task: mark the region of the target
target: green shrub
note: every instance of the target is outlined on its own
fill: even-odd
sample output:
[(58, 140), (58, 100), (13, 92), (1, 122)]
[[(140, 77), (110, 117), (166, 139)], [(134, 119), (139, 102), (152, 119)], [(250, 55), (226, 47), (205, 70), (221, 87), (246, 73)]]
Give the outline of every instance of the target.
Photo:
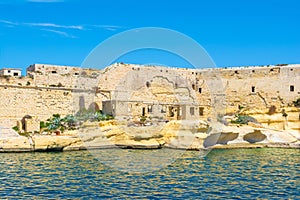
[(236, 115), (237, 119), (236, 120), (232, 120), (231, 123), (236, 124), (248, 124), (248, 122), (258, 123), (258, 121), (254, 118), (250, 116), (246, 115)]
[(15, 126), (11, 128), (17, 132), (19, 132), (19, 128), (16, 126)]
[(293, 101), (294, 106), (296, 107), (300, 107), (300, 98), (296, 99), (298, 100)]
[(47, 132), (53, 132), (51, 131), (61, 130), (59, 131), (63, 132), (66, 130), (73, 130), (77, 128), (78, 122), (88, 121), (100, 121), (109, 120), (113, 119), (113, 116), (105, 114), (104, 115), (101, 111), (97, 111), (82, 109), (84, 110), (79, 111), (75, 116), (71, 115), (68, 115), (62, 118), (59, 114), (55, 114), (50, 118), (45, 121), (47, 122), (41, 121), (40, 124), (40, 129)]
[(75, 127), (77, 122), (77, 118), (76, 120), (75, 116), (71, 115), (68, 115), (64, 117), (61, 121), (64, 123), (66, 127), (71, 128)]
[(141, 123), (145, 123), (146, 119), (147, 121), (147, 116), (140, 116), (140, 121)]
[[(59, 114), (53, 114), (52, 118), (47, 119), (46, 122), (42, 121), (40, 123), (40, 129), (48, 132), (49, 131), (61, 130), (65, 130), (65, 128), (63, 124), (62, 123), (63, 120), (61, 119)], [(64, 127), (64, 129), (61, 128)]]
[(75, 116), (78, 121), (102, 121), (109, 120), (113, 119), (113, 116), (106, 114), (99, 110), (100, 111), (95, 111), (91, 109), (83, 109), (78, 112), (77, 112)]
[(40, 124), (40, 129), (48, 128), (47, 127), (47, 126), (45, 122), (43, 121), (41, 121)]
[(90, 109), (82, 109), (76, 113), (75, 116), (78, 121), (86, 121), (92, 118), (93, 118), (94, 111)]

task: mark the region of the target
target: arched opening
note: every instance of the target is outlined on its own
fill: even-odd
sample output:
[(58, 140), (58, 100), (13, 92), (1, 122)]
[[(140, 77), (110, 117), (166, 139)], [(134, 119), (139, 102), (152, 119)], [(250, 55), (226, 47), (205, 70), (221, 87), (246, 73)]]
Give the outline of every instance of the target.
[(146, 87), (149, 88), (150, 86), (150, 82), (147, 81), (146, 83)]
[(25, 115), (21, 120), (22, 128), (22, 130), (26, 130), (26, 122), (25, 124), (26, 119), (30, 119), (33, 117), (29, 115)]
[(85, 100), (84, 96), (80, 96), (79, 99), (79, 110), (81, 110), (85, 109)]
[(98, 104), (94, 102), (89, 105), (89, 110), (95, 111), (99, 111), (100, 109)]

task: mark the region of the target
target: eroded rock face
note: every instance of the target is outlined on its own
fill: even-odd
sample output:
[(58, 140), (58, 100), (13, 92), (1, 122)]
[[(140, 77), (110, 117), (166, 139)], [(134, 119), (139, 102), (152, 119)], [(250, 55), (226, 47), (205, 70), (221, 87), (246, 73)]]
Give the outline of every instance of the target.
[(286, 143), (290, 144), (295, 143), (300, 140), (298, 138), (300, 135), (300, 133), (293, 134), (289, 131), (285, 131), (271, 130), (262, 130), (262, 133), (266, 135), (268, 143)]
[(244, 125), (245, 126), (227, 126), (223, 125), (216, 128), (211, 128), (205, 123), (197, 121), (170, 121), (172, 122), (162, 124), (162, 126), (153, 126), (129, 127), (123, 124), (118, 124), (114, 122), (96, 123), (90, 123), (82, 129), (75, 131), (69, 131), (60, 136), (40, 135), (36, 135), (31, 137), (27, 137), (11, 135), (10, 137), (0, 138), (0, 152), (46, 151), (63, 151), (108, 148), (123, 148), (144, 149), (173, 148), (195, 150), (210, 148), (250, 148), (273, 147), (277, 147), (300, 148), (300, 133), (297, 131), (292, 132), (286, 131), (281, 131)]
[(6, 138), (15, 137), (19, 137), (19, 134), (15, 131), (10, 128), (6, 127), (0, 126), (0, 138)]
[(21, 136), (15, 131), (10, 128), (2, 126), (0, 128), (0, 152), (23, 152), (32, 151), (33, 149), (32, 143), (29, 141), (27, 137)]
[(205, 148), (216, 145), (216, 144), (220, 144), (225, 145), (230, 141), (232, 141), (238, 138), (239, 134), (238, 133), (230, 132), (228, 133), (215, 133), (210, 135), (206, 138), (204, 142), (204, 146)]
[(1, 139), (0, 140), (0, 152), (22, 152), (33, 151), (33, 147), (28, 139), (28, 138), (20, 136), (16, 136), (18, 137), (12, 137)]
[(266, 135), (262, 134), (260, 130), (254, 130), (254, 132), (246, 134), (247, 135), (243, 136), (243, 139), (248, 142), (252, 144), (253, 143), (261, 142), (264, 141), (267, 137)]
[(33, 136), (32, 138), (34, 145), (34, 151), (62, 151), (65, 147), (69, 146), (74, 143), (77, 143), (79, 140), (79, 138), (75, 138), (67, 136)]
[(188, 149), (203, 149), (203, 142), (207, 135), (206, 132), (207, 132), (209, 128), (207, 124), (203, 121), (191, 120), (183, 120), (181, 121), (172, 121), (166, 124), (161, 133), (165, 142), (164, 146), (169, 148)]
[(78, 131), (80, 131), (79, 135), (85, 148), (87, 149), (100, 148), (129, 148), (140, 149), (142, 148), (147, 149), (160, 148), (165, 143), (161, 140), (162, 136), (159, 133), (158, 127), (151, 126), (147, 127), (128, 127), (123, 125), (107, 123), (107, 125), (100, 124), (100, 127), (95, 126), (93, 127), (86, 127)]

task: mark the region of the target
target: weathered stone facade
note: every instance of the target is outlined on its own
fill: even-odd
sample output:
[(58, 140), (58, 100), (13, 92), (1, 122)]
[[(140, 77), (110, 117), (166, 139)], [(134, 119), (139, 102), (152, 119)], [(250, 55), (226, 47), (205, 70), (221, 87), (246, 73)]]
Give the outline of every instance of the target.
[[(123, 117), (133, 119), (142, 115), (165, 119), (187, 119), (208, 118), (213, 112), (220, 113), (232, 113), (242, 109), (249, 114), (263, 115), (268, 113), (271, 107), (275, 109), (275, 114), (281, 113), (283, 109), (290, 107), (293, 101), (300, 97), (300, 65), (274, 66), (208, 69), (184, 69), (154, 66), (145, 66), (117, 63), (102, 70), (90, 69), (83, 69), (75, 67), (38, 64), (32, 65), (27, 69), (27, 77), (0, 77), (0, 92), (1, 96), (0, 107), (0, 126), (14, 127), (25, 115), (29, 115), (39, 120), (44, 120), (56, 113), (63, 115), (74, 114), (81, 108), (99, 108), (117, 117)], [(299, 112), (295, 107), (292, 116), (295, 121)]]
[[(143, 115), (146, 109), (146, 115), (149, 106), (154, 108), (161, 106), (158, 110), (163, 110), (162, 107), (167, 106), (164, 117), (170, 117), (168, 108), (179, 108), (180, 117), (176, 119), (193, 119), (190, 113), (194, 113), (194, 118), (201, 118), (205, 119), (216, 112), (216, 114), (235, 113), (240, 110), (247, 114), (267, 114), (271, 108), (275, 109), (275, 113), (281, 113), (284, 109), (293, 111), (292, 115), (300, 114), (296, 108), (290, 109), (285, 109), (288, 107), (293, 107), (292, 102), (300, 97), (299, 83), (300, 81), (300, 65), (270, 66), (258, 67), (260, 66), (220, 69), (184, 69), (160, 67), (118, 64), (109, 67), (100, 79), (99, 84), (99, 88), (110, 91), (108, 103), (112, 98), (115, 110), (120, 113), (115, 113), (109, 108), (110, 113), (116, 115), (127, 115), (132, 116)], [(109, 107), (105, 104), (105, 108)]]
[[(0, 92), (1, 96), (0, 107), (0, 125), (5, 126), (15, 126), (17, 121), (21, 120), (24, 116), (29, 115), (43, 121), (48, 118), (53, 114), (58, 113), (62, 115), (73, 114), (79, 107), (79, 100), (81, 96), (87, 96), (88, 92), (95, 96), (94, 88), (85, 88), (81, 85), (76, 83), (77, 81), (84, 82), (87, 80), (96, 80), (96, 76), (99, 76), (99, 71), (79, 68), (36, 64), (31, 66), (27, 70), (27, 76), (23, 77), (0, 77)], [(88, 108), (90, 102), (86, 101), (83, 106)], [(53, 73), (51, 72), (57, 69), (57, 73)], [(65, 73), (60, 70), (64, 69)]]

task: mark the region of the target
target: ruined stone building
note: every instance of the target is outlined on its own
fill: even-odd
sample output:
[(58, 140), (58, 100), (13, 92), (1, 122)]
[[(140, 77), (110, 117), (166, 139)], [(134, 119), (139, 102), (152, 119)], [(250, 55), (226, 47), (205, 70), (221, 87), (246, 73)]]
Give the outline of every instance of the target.
[(58, 113), (62, 115), (73, 114), (82, 109), (99, 109), (106, 113), (114, 116), (118, 119), (133, 120), (141, 116), (145, 116), (161, 120), (207, 119), (211, 114), (224, 114), (233, 113), (240, 109), (244, 109), (249, 113), (267, 113), (271, 107), (276, 108), (276, 112), (280, 112), (284, 108), (290, 106), (300, 95), (300, 65), (258, 66), (231, 68), (197, 69), (189, 69), (116, 63), (103, 69), (84, 69), (77, 67), (36, 64), (27, 67), (27, 76), (0, 76), (0, 92), (1, 96), (0, 107), (0, 126), (13, 126), (27, 115), (38, 121), (47, 119), (53, 114)]

